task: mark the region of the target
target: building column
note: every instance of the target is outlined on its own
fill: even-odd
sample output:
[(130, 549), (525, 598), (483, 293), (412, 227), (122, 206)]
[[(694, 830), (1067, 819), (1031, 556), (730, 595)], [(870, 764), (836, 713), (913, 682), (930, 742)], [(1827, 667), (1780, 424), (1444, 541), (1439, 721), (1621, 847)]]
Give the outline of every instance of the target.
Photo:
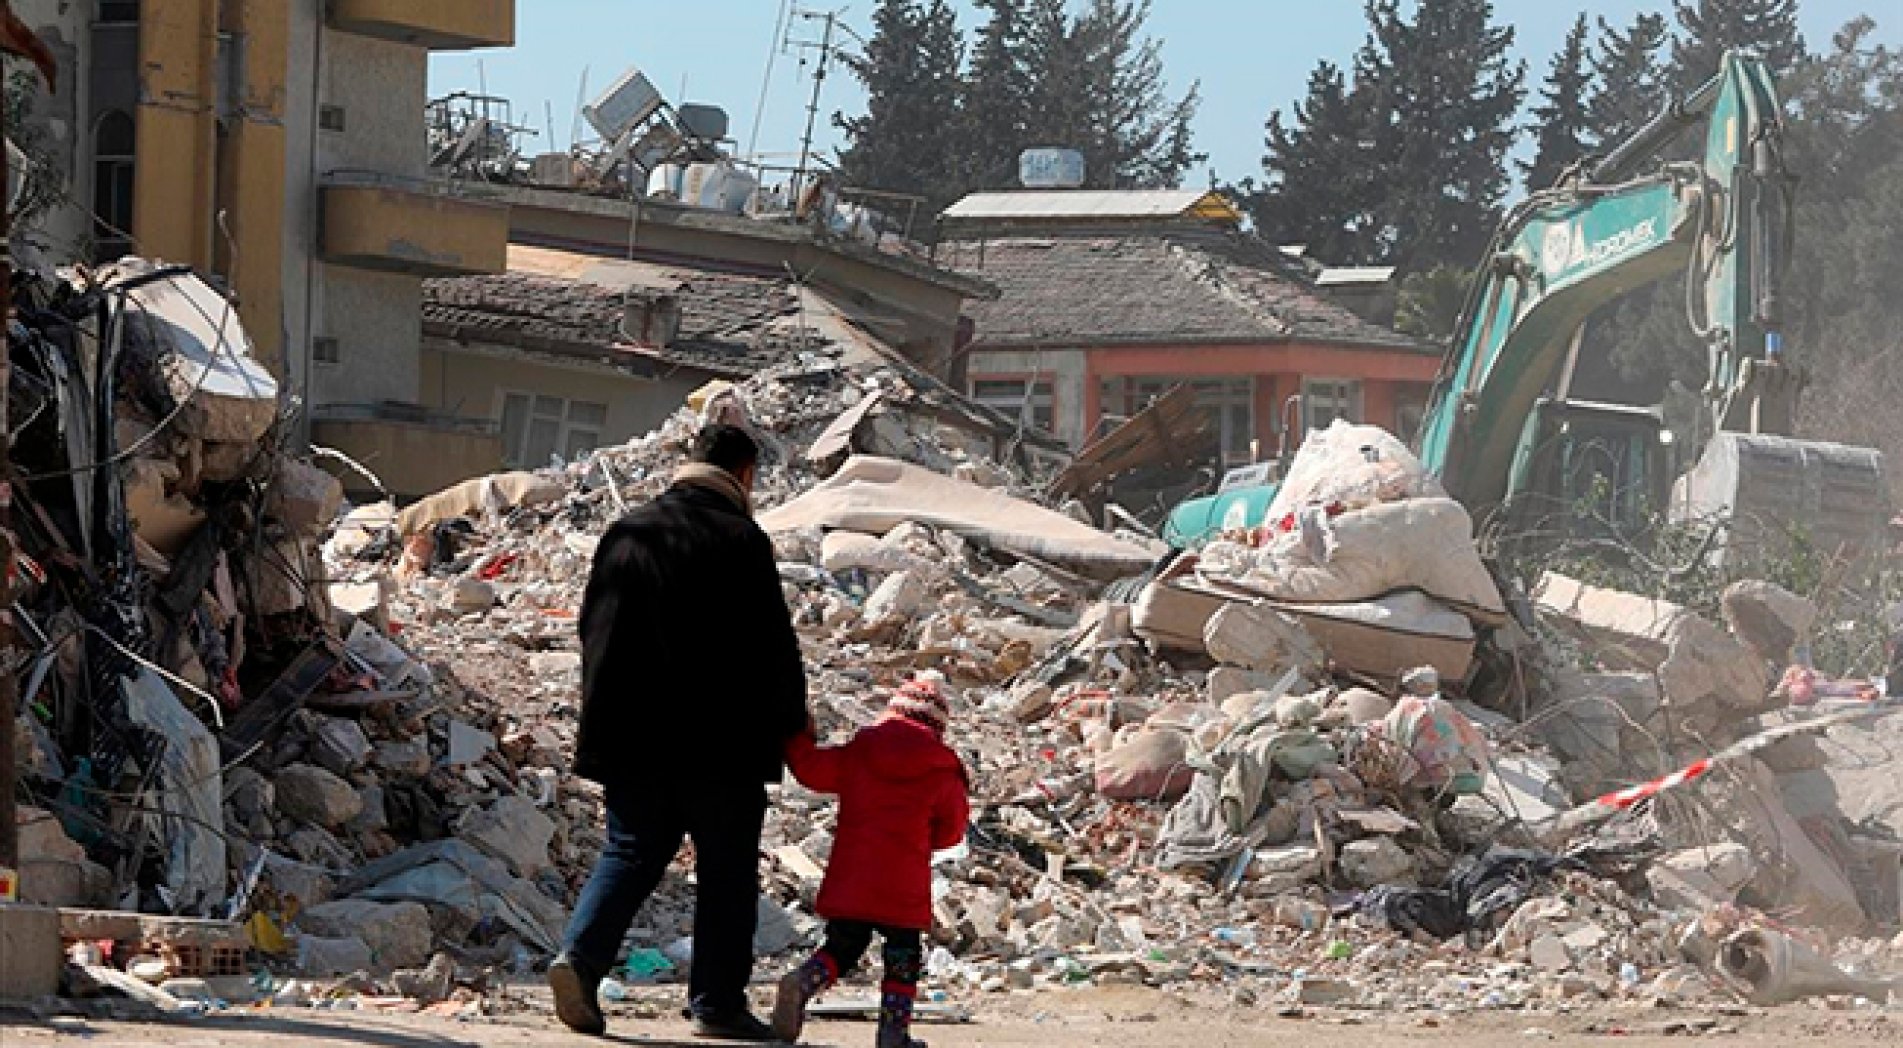
[(139, 32), (139, 103), (136, 123), (138, 150), (134, 197), (134, 234), (141, 254), (210, 270), (212, 261), (217, 89), (216, 84), (219, 22), (217, 0), (170, 0), (142, 5)]
[(1096, 437), (1103, 413), (1102, 398), (1101, 394), (1103, 378), (1095, 369), (1092, 354), (1086, 349), (1083, 353), (1084, 363), (1084, 372), (1081, 402), (1081, 422), (1078, 432), (1077, 450), (1088, 447)]
[(1254, 438), (1257, 442), (1259, 461), (1275, 457), (1279, 444), (1277, 429), (1280, 400), (1278, 376), (1271, 374), (1261, 374), (1254, 377), (1252, 408)]
[(237, 40), (244, 56), (242, 92), (218, 158), (217, 208), (225, 213), (233, 243), (227, 244), (222, 233), (215, 239), (214, 254), (217, 270), (227, 276), (238, 296), (239, 313), (260, 360), (278, 379), (285, 379), (283, 292), (283, 259), (286, 210), (293, 204), (286, 197), (286, 136), (285, 121), (289, 15), (283, 0), (223, 0), (223, 29)]
[(1367, 380), (1362, 382), (1361, 401), (1363, 423), (1374, 425), (1393, 433), (1397, 428), (1395, 393), (1394, 383), (1380, 380)]

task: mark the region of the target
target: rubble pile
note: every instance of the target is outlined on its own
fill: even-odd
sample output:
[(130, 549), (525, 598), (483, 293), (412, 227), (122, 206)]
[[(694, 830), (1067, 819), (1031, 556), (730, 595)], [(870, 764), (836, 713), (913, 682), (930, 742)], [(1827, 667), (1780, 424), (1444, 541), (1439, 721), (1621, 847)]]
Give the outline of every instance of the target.
[[(110, 276), (95, 286), (64, 283), (27, 312), (47, 411), (21, 431), (34, 588), (22, 603), (42, 647), (20, 727), (29, 788), (27, 884), (68, 903), (240, 921), (264, 986), (285, 1004), (351, 998), (474, 1010), (502, 973), (528, 974), (551, 954), (601, 841), (598, 791), (569, 774), (581, 671), (575, 624), (598, 537), (622, 511), (663, 491), (698, 425), (715, 418), (749, 425), (766, 449), (755, 498), (805, 650), (817, 724), (835, 738), (872, 721), (907, 675), (938, 673), (954, 699), (949, 740), (971, 770), (975, 825), (965, 844), (937, 857), (931, 980), (943, 993), (976, 995), (1097, 981), (1202, 987), (1289, 1010), (1319, 1005), (1434, 1010), (1882, 993), (1903, 947), (1849, 936), (1894, 927), (1903, 845), (1843, 816), (1854, 782), (1832, 759), (1870, 741), (1847, 723), (1819, 745), (1804, 719), (1871, 698), (1801, 668), (1814, 614), (1799, 597), (1753, 582), (1726, 594), (1724, 622), (1551, 575), (1533, 595), (1539, 623), (1520, 620), (1475, 548), (1471, 520), (1387, 433), (1340, 424), (1304, 444), (1264, 528), (1184, 553), (1041, 497), (1050, 464), (1024, 435), (901, 366), (808, 353), (745, 382), (706, 387), (653, 434), (539, 471), (481, 477), (411, 505), (340, 506), (335, 479), (276, 450), (277, 400), (239, 352), (192, 355), (114, 318)], [(771, 958), (809, 947), (836, 807), (788, 781), (769, 810), (758, 953)], [(634, 927), (610, 993), (678, 976), (691, 961), (691, 884), (678, 864)], [(1627, 803), (1593, 798), (1724, 751), (1739, 754), (1700, 770), (1695, 804), (1660, 784)], [(215, 977), (184, 960), (132, 969), (129, 957), (82, 958), (95, 981)], [(211, 346), (224, 324), (169, 312), (163, 295), (117, 295)], [(1571, 667), (1546, 676), (1488, 673), (1504, 653), (1543, 662), (1571, 651)], [(135, 288), (175, 290), (215, 319), (220, 299), (192, 277), (174, 275)], [(88, 322), (124, 351), (103, 372), (85, 352)], [(1837, 940), (1800, 936), (1766, 912), (1821, 929)]]

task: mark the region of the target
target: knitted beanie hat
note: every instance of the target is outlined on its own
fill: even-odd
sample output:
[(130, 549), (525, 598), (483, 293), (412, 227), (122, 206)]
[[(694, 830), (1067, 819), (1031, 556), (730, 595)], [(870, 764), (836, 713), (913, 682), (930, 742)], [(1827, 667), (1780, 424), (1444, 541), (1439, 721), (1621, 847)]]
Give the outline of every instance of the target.
[(889, 710), (924, 724), (942, 733), (948, 724), (950, 713), (949, 704), (940, 685), (943, 678), (938, 673), (926, 672), (906, 681), (894, 694), (887, 704)]

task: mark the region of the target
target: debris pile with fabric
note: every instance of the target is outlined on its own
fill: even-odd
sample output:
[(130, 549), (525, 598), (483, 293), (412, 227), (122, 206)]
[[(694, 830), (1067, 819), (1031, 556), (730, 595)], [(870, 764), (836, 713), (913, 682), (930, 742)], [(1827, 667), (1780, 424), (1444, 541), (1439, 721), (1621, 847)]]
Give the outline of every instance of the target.
[[(1518, 1008), (1573, 1001), (1769, 1001), (1813, 994), (1878, 995), (1903, 953), (1861, 935), (1896, 926), (1900, 846), (1843, 816), (1831, 746), (1855, 749), (1870, 696), (1788, 667), (1812, 623), (1800, 598), (1754, 583), (1727, 595), (1725, 623), (1554, 576), (1533, 593), (1530, 622), (1477, 553), (1470, 517), (1383, 431), (1341, 425), (1309, 438), (1263, 528), (1184, 553), (1044, 497), (1052, 449), (903, 366), (852, 365), (812, 352), (742, 383), (707, 387), (655, 432), (559, 468), (478, 478), (413, 504), (339, 508), (336, 481), (274, 449), (277, 394), (206, 419), (177, 367), (145, 366), (132, 322), (108, 329), (126, 346), (102, 393), (78, 342), (55, 337), (99, 311), (71, 289), (65, 327), (35, 318), (49, 412), (22, 430), (35, 558), (48, 576), (22, 604), (45, 641), (22, 727), (39, 860), (69, 872), (61, 900), (242, 921), (256, 983), (282, 1003), (493, 1008), (493, 990), (548, 959), (601, 841), (598, 791), (569, 774), (581, 671), (575, 623), (597, 538), (624, 509), (664, 490), (694, 430), (709, 418), (748, 424), (766, 449), (755, 498), (808, 659), (813, 710), (828, 735), (870, 722), (907, 675), (939, 673), (954, 699), (950, 740), (971, 769), (976, 819), (967, 843), (938, 857), (932, 982), (956, 1000), (1088, 981), (1163, 984), (1283, 1007)], [(769, 810), (758, 953), (783, 959), (810, 945), (835, 806), (788, 781)], [(679, 863), (633, 928), (610, 994), (678, 978), (691, 961), (691, 885)], [(125, 975), (143, 945), (97, 964)], [(1839, 937), (1798, 934), (1768, 912)]]

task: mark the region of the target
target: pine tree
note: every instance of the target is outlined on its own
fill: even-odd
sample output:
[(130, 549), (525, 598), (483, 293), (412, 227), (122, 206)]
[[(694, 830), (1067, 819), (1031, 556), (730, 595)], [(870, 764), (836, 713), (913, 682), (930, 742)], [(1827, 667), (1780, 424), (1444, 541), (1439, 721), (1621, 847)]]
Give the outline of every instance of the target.
[(1682, 34), (1672, 42), (1673, 83), (1681, 94), (1692, 91), (1716, 74), (1724, 51), (1736, 48), (1754, 49), (1776, 73), (1788, 70), (1805, 55), (1805, 47), (1797, 25), (1798, 0), (1675, 0), (1675, 12)]
[(1554, 185), (1563, 171), (1587, 154), (1586, 138), (1589, 128), (1585, 104), (1591, 76), (1586, 51), (1588, 28), (1586, 17), (1582, 12), (1569, 32), (1561, 49), (1554, 57), (1542, 93), (1543, 103), (1532, 110), (1533, 121), (1529, 128), (1537, 142), (1533, 161), (1519, 163), (1528, 190), (1538, 190)]
[(1666, 91), (1659, 55), (1667, 40), (1668, 30), (1664, 15), (1642, 13), (1623, 32), (1599, 18), (1599, 36), (1591, 63), (1594, 88), (1585, 108), (1593, 152), (1603, 155), (1613, 146), (1632, 135), (1661, 109)]
[(1072, 18), (1066, 0), (1030, 0), (1024, 39), (1024, 62), (1030, 78), (1025, 145), (1076, 148), (1085, 155), (1087, 182), (1094, 187), (1174, 187), (1203, 155), (1193, 152), (1191, 126), (1200, 101), (1199, 86), (1194, 84), (1183, 98), (1171, 103), (1166, 93), (1159, 41), (1141, 36), (1150, 13), (1150, 0), (1094, 0), (1082, 14)]
[(847, 57), (845, 63), (867, 88), (866, 114), (855, 118), (834, 117), (850, 143), (838, 161), (843, 179), (851, 185), (923, 195), (934, 209), (941, 208), (957, 196), (957, 136), (946, 131), (958, 127), (962, 41), (948, 0), (882, 0), (873, 17), (874, 32), (863, 55)]
[(1024, 60), (1026, 19), (1025, 0), (976, 0), (990, 14), (974, 45), (963, 91), (962, 147), (965, 154), (961, 180), (967, 189), (1001, 188), (1013, 184), (1018, 152), (1025, 146), (1031, 81)]
[(1372, 29), (1355, 62), (1356, 89), (1369, 100), (1373, 171), (1377, 180), (1374, 236), (1384, 259), (1411, 272), (1444, 263), (1472, 266), (1493, 232), (1508, 185), (1506, 157), (1515, 137), (1512, 123), (1524, 95), (1524, 64), (1509, 60), (1515, 30), (1495, 24), (1490, 0), (1443, 0), (1419, 5), (1412, 22), (1402, 16), (1398, 0), (1368, 0), (1365, 9)]
[(1269, 183), (1259, 191), (1246, 193), (1259, 234), (1277, 243), (1308, 245), (1312, 255), (1336, 264), (1374, 260), (1378, 249), (1372, 238), (1370, 142), (1365, 97), (1350, 90), (1341, 68), (1323, 60), (1310, 75), (1307, 96), (1294, 106), (1287, 121), (1279, 110), (1271, 114), (1266, 124), (1266, 153), (1261, 162)]

